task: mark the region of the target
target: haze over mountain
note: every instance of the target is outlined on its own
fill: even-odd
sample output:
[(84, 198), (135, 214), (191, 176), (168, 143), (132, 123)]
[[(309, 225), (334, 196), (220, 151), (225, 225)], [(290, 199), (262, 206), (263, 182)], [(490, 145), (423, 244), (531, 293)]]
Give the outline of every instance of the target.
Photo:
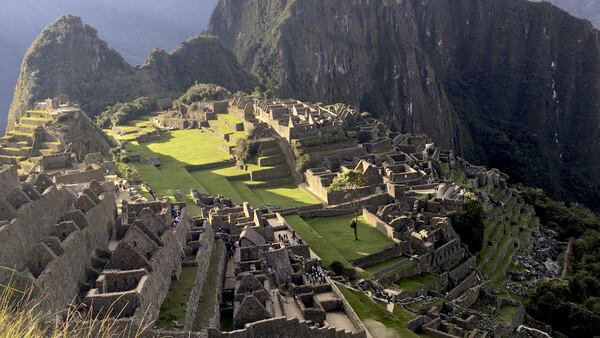
[(64, 14), (77, 14), (99, 31), (99, 35), (106, 40), (130, 63), (141, 64), (153, 48), (159, 47), (169, 51), (174, 49), (182, 42), (204, 30), (217, 0), (171, 0), (167, 1), (155, 0), (69, 0), (3, 0), (0, 6), (0, 136), (4, 133), (7, 114), (19, 72), (19, 67), (26, 50), (42, 29)]
[(130, 100), (140, 95), (161, 95), (180, 92), (193, 82), (215, 82), (232, 90), (254, 88), (255, 81), (247, 71), (278, 96), (333, 103), (340, 102), (355, 104), (385, 120), (392, 128), (401, 131), (426, 133), (443, 146), (449, 146), (473, 162), (496, 167), (510, 174), (515, 181), (542, 187), (555, 198), (582, 202), (600, 210), (600, 176), (596, 170), (600, 165), (600, 37), (589, 22), (575, 18), (551, 4), (521, 0), (407, 0), (402, 2), (345, 0), (219, 0), (208, 30), (222, 41), (201, 37), (183, 45), (173, 56), (161, 51), (154, 52), (143, 68), (134, 69), (95, 35), (95, 31), (74, 18), (61, 19), (41, 35), (25, 58), (11, 112), (13, 121), (34, 100), (67, 92), (91, 114), (97, 113), (108, 104)]
[(571, 14), (577, 17), (586, 19), (592, 22), (592, 23), (597, 29), (600, 28), (600, 1), (596, 0), (545, 0), (565, 10)]

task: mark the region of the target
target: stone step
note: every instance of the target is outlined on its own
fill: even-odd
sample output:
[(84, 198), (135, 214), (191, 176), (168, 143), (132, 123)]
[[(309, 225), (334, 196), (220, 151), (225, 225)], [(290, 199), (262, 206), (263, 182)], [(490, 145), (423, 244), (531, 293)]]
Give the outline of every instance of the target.
[(12, 164), (16, 164), (19, 162), (17, 161), (23, 160), (22, 158), (11, 156), (4, 155), (0, 155), (0, 166), (1, 164), (5, 164), (9, 165)]
[(11, 136), (13, 141), (18, 142), (27, 142), (27, 145), (31, 145), (33, 143), (33, 139), (34, 137), (33, 133), (27, 133), (15, 130), (7, 131), (7, 135)]
[(51, 120), (49, 118), (37, 117), (24, 117), (19, 121), (23, 124), (35, 126), (44, 126), (48, 124)]
[(51, 150), (62, 151), (64, 148), (60, 142), (41, 142), (40, 145), (40, 149), (47, 149)]
[(0, 155), (14, 156), (17, 157), (26, 157), (30, 155), (32, 148), (30, 147), (13, 148), (7, 147), (3, 147), (5, 148), (0, 148)]
[(32, 110), (28, 110), (26, 113), (27, 116), (33, 118), (47, 118), (51, 113), (50, 111)]
[(283, 163), (284, 161), (283, 156), (279, 154), (275, 155), (269, 156), (263, 156), (258, 158), (257, 163), (260, 167), (268, 167)]
[(16, 125), (15, 130), (25, 133), (30, 133), (32, 134), (37, 130), (38, 126), (34, 125), (20, 123)]

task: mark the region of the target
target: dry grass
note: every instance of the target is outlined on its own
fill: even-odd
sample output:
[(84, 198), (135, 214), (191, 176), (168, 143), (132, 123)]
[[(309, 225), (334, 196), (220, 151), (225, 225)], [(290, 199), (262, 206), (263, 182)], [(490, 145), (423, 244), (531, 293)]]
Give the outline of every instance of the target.
[[(93, 316), (91, 310), (84, 310), (82, 306), (71, 307), (59, 313), (43, 314), (39, 310), (44, 298), (32, 297), (32, 291), (22, 291), (11, 287), (11, 280), (6, 284), (0, 284), (0, 338), (84, 338), (107, 337), (120, 337), (124, 336), (135, 337), (140, 337), (144, 331), (148, 329), (150, 325), (142, 323), (138, 328), (134, 328), (129, 325), (124, 325), (111, 318), (110, 313), (102, 318)], [(0, 267), (5, 270), (16, 271)]]

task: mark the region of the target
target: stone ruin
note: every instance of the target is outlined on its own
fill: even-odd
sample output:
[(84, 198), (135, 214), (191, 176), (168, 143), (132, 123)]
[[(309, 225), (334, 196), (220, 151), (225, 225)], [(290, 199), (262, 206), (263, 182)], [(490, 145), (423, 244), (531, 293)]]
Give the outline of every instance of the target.
[(321, 336), (364, 337), (366, 330), (338, 289), (322, 268), (318, 260), (313, 257), (307, 244), (294, 233), (281, 215), (264, 209), (253, 209), (247, 202), (240, 206), (221, 200), (210, 204), (214, 207), (209, 211), (207, 221), (217, 232), (225, 235), (232, 258), (228, 263), (223, 290), (222, 311), (231, 311), (235, 328), (240, 329), (251, 327), (254, 323), (286, 318), (289, 326), (297, 320), (319, 331), (310, 331)]

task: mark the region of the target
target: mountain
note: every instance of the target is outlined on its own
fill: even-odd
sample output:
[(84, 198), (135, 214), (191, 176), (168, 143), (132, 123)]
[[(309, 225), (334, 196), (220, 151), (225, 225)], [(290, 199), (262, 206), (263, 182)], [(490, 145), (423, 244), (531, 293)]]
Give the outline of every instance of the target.
[(292, 96), (314, 101), (355, 103), (365, 110), (380, 114), (396, 130), (429, 133), (440, 145), (452, 145), (470, 161), (496, 167), (510, 174), (514, 181), (542, 187), (555, 198), (583, 202), (600, 211), (600, 176), (597, 171), (600, 166), (600, 41), (598, 33), (589, 22), (575, 18), (548, 3), (519, 0), (411, 0), (399, 1), (377, 0), (220, 0), (211, 18), (209, 32), (220, 38), (236, 54), (242, 65), (281, 96)]
[(37, 100), (65, 93), (74, 101), (79, 103), (85, 111), (94, 115), (113, 103), (130, 101), (141, 96), (174, 96), (184, 91), (195, 82), (216, 83), (233, 91), (253, 89), (256, 84), (255, 79), (243, 70), (232, 53), (213, 37), (198, 36), (183, 43), (172, 54), (160, 49), (154, 50), (142, 66), (132, 66), (116, 51), (108, 47), (107, 43), (99, 38), (95, 29), (84, 24), (78, 16), (64, 16), (45, 29), (28, 50), (23, 61), (8, 119), (9, 128), (21, 114)]
[(545, 0), (565, 10), (574, 16), (585, 19), (589, 20), (597, 29), (600, 28), (600, 1), (596, 0)]
[(54, 0), (3, 0), (0, 7), (0, 136), (4, 132), (7, 114), (18, 75), (20, 65), (26, 50), (41, 30), (60, 16), (71, 13), (82, 17), (87, 22), (98, 29), (100, 35), (106, 39), (130, 64), (142, 64), (146, 57), (154, 48), (159, 47), (169, 51), (175, 49), (183, 41), (201, 32), (206, 28), (209, 17), (218, 0), (172, 0), (168, 1), (154, 0), (78, 0), (74, 1)]

